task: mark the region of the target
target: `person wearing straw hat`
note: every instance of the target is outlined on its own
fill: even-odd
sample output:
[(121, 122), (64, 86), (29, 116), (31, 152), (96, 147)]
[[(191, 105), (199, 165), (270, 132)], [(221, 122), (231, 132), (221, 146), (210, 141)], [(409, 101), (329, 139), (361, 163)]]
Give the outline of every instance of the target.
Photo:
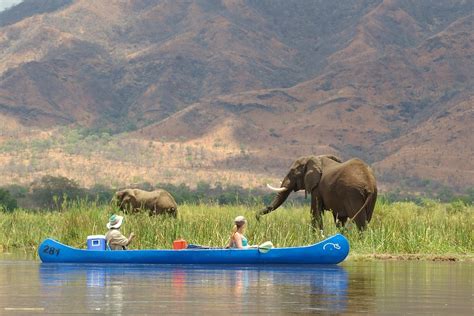
[(247, 221), (246, 220), (244, 216), (237, 216), (234, 220), (234, 227), (233, 227), (231, 236), (228, 244), (225, 248), (237, 248), (239, 249), (254, 248), (259, 246), (250, 246), (249, 247), (247, 238), (244, 235), (245, 230)]
[(133, 231), (127, 239), (119, 230), (124, 220), (123, 216), (118, 215), (114, 214), (109, 218), (109, 221), (106, 226), (109, 229), (106, 235), (106, 239), (107, 243), (111, 250), (126, 250), (126, 248), (131, 242), (135, 236)]

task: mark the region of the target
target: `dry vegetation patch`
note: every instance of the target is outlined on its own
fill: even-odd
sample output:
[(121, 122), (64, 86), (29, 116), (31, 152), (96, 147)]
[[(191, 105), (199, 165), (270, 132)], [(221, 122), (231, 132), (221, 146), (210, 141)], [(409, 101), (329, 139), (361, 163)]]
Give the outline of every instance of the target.
[(74, 130), (54, 130), (38, 132), (29, 131), (14, 140), (8, 138), (0, 143), (0, 169), (3, 175), (0, 185), (14, 183), (27, 184), (45, 175), (62, 176), (76, 180), (81, 186), (90, 187), (97, 183), (115, 187), (126, 186), (136, 183), (147, 182), (153, 185), (159, 183), (186, 184), (193, 186), (201, 180), (210, 183), (233, 184), (245, 187), (254, 187), (262, 185), (267, 176), (247, 170), (225, 168), (226, 161), (232, 157), (249, 156), (249, 151), (231, 140), (230, 129), (225, 128), (198, 140), (184, 141), (157, 141), (126, 137), (122, 135), (83, 135)]

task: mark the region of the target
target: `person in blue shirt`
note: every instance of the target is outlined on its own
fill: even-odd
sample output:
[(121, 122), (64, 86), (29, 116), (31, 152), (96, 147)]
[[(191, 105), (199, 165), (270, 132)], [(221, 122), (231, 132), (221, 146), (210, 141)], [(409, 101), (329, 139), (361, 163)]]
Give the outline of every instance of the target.
[(244, 234), (246, 228), (246, 224), (247, 222), (244, 216), (237, 216), (234, 220), (234, 228), (233, 226), (232, 232), (227, 248), (232, 248), (243, 249), (255, 247), (256, 246), (250, 246), (248, 245), (248, 241)]

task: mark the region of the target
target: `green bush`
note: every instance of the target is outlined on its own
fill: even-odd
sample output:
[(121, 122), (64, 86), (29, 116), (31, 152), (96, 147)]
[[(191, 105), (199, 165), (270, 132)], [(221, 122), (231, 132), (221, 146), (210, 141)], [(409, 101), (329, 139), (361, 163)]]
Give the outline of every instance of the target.
[(10, 212), (17, 208), (17, 200), (13, 198), (10, 194), (10, 192), (4, 189), (0, 189), (0, 209), (4, 210), (5, 211)]
[(33, 182), (31, 188), (31, 199), (40, 207), (49, 209), (53, 209), (55, 208), (60, 209), (65, 202), (69, 199), (76, 200), (84, 197), (85, 193), (84, 189), (79, 187), (80, 186), (76, 182), (65, 177), (43, 176), (40, 180)]
[(467, 208), (467, 205), (461, 200), (455, 200), (457, 201), (453, 201), (447, 205), (446, 210), (450, 213), (459, 213), (463, 211), (463, 210)]
[(111, 201), (113, 197), (114, 193), (112, 189), (104, 185), (98, 184), (96, 184), (88, 190), (87, 189), (86, 196), (87, 196), (89, 200), (93, 200), (98, 202), (99, 203), (107, 203)]

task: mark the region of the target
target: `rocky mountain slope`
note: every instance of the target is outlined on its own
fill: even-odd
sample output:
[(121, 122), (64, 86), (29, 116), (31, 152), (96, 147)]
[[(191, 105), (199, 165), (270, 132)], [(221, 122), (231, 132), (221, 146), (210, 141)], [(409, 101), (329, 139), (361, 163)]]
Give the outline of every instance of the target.
[[(472, 2), (451, 0), (438, 3), (429, 0), (351, 1), (247, 1), (243, 0), (163, 1), (148, 0), (126, 1), (48, 0), (40, 7), (31, 0), (0, 14), (0, 114), (11, 127), (32, 126), (44, 130), (57, 126), (85, 126), (102, 131), (121, 132), (120, 138), (150, 142), (200, 143), (210, 151), (224, 139), (234, 150), (204, 165), (220, 172), (238, 170), (276, 178), (284, 174), (291, 161), (300, 155), (334, 153), (346, 158), (357, 156), (369, 161), (375, 169), (383, 188), (405, 187), (422, 191), (428, 180), (458, 189), (474, 186), (474, 141), (471, 131), (474, 124), (473, 97), (473, 67)], [(199, 174), (201, 166), (193, 165), (190, 173)], [(169, 164), (178, 169), (180, 162)]]

